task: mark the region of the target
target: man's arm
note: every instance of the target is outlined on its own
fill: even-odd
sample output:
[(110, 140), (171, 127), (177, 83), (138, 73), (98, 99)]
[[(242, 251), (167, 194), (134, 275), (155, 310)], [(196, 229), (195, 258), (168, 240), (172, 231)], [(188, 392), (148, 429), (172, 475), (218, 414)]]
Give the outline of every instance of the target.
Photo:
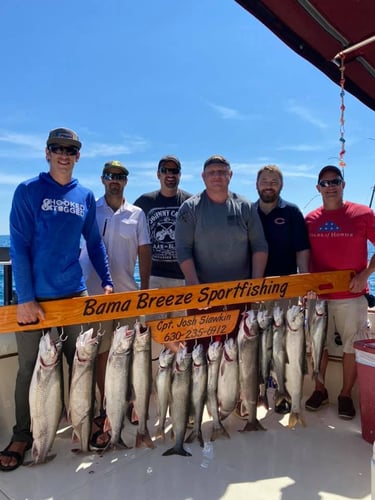
[(260, 278), (264, 276), (264, 273), (267, 262), (268, 257), (268, 253), (266, 252), (254, 252), (252, 255), (252, 278)]
[(189, 285), (194, 285), (199, 284), (198, 276), (197, 275), (195, 265), (193, 259), (187, 259), (179, 264), (182, 271), (185, 277), (186, 284)]
[(141, 289), (149, 289), (149, 282), (151, 271), (151, 245), (147, 244), (145, 245), (140, 245), (138, 248), (138, 255), (139, 267), (140, 281), (141, 281), (140, 285)]
[(310, 251), (308, 248), (307, 250), (303, 250), (298, 252), (296, 252), (296, 258), (298, 270), (299, 273), (308, 273), (309, 271), (309, 267)]

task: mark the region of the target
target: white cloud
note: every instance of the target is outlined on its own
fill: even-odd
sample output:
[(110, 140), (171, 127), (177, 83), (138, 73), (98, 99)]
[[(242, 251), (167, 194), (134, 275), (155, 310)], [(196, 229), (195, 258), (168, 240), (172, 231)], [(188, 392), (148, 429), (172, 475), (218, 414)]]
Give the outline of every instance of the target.
[(296, 115), (304, 121), (320, 129), (325, 129), (329, 126), (323, 121), (316, 117), (312, 111), (305, 107), (294, 102), (290, 102), (287, 107), (287, 111), (291, 114)]
[(244, 115), (241, 114), (238, 110), (220, 105), (219, 105), (212, 103), (208, 103), (211, 108), (219, 114), (221, 118), (225, 120), (229, 119), (233, 120), (243, 120), (249, 118)]

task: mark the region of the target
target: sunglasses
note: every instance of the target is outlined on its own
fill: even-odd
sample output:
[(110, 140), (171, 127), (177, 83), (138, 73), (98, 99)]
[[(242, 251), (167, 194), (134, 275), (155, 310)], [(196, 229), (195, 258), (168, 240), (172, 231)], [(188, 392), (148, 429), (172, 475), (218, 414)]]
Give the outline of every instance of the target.
[(176, 175), (180, 174), (180, 169), (178, 168), (169, 168), (161, 166), (159, 170), (162, 174), (172, 174)]
[(103, 174), (103, 179), (107, 181), (111, 181), (114, 180), (123, 181), (127, 178), (126, 174), (113, 173), (109, 172)]
[(65, 154), (69, 156), (77, 156), (79, 149), (73, 146), (66, 147), (58, 145), (50, 145), (48, 148), (50, 152), (60, 155)]
[(335, 178), (337, 179), (327, 180), (322, 180), (318, 182), (319, 186), (326, 188), (326, 187), (333, 186), (338, 186), (342, 184), (343, 180), (340, 178)]

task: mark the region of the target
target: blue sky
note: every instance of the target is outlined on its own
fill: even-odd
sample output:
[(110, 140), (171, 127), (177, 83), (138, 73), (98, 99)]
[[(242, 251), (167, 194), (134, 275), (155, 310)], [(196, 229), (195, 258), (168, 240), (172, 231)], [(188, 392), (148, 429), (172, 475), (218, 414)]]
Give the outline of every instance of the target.
[[(75, 175), (99, 197), (102, 193), (100, 174), (105, 162), (112, 159), (122, 160), (131, 171), (125, 197), (131, 202), (143, 192), (157, 189), (156, 168), (159, 158), (167, 154), (175, 154), (180, 158), (183, 171), (181, 187), (194, 193), (202, 190), (201, 170), (204, 159), (213, 154), (222, 154), (230, 160), (234, 173), (230, 188), (254, 201), (258, 197), (255, 188), (256, 171), (265, 164), (276, 163), (282, 170), (285, 176), (283, 197), (298, 204), (304, 213), (321, 204), (315, 188), (317, 172), (326, 164), (338, 164), (340, 128), (340, 89), (316, 69), (295, 54), (233, 0), (191, 0), (184, 2), (173, 0), (105, 0), (65, 0), (61, 3), (44, 1), (2, 0), (0, 24), (1, 67), (0, 158), (0, 234), (8, 234), (8, 218), (13, 191), (18, 183), (47, 169), (43, 153), (49, 129), (64, 126), (76, 129), (83, 143), (81, 159), (75, 168)], [(375, 143), (375, 114), (346, 92), (346, 152), (345, 159), (346, 198), (368, 205), (374, 183)]]

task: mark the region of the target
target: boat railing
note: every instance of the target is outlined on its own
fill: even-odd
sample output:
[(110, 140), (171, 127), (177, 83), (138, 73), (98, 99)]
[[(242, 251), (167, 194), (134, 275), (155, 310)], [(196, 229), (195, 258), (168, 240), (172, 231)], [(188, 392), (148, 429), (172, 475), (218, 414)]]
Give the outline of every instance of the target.
[(12, 278), (12, 269), (9, 250), (9, 247), (0, 247), (0, 265), (2, 266), (3, 276), (3, 304), (0, 305), (11, 305), (14, 301), (14, 296)]

